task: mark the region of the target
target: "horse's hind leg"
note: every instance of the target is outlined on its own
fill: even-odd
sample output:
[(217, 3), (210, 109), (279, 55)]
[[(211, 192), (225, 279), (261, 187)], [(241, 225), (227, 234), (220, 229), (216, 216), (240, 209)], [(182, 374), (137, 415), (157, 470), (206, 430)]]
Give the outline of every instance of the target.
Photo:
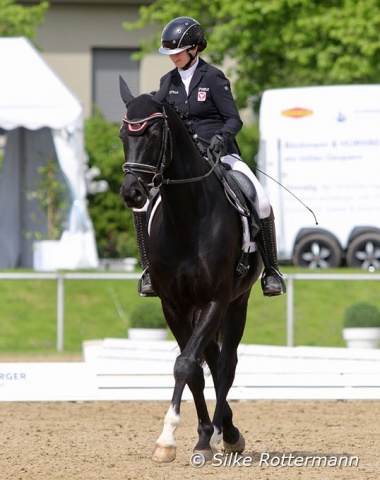
[(224, 450), (227, 452), (237, 452), (241, 453), (245, 447), (245, 441), (243, 436), (238, 429), (233, 423), (233, 416), (232, 411), (226, 399), (234, 380), (237, 362), (237, 350), (244, 331), (247, 307), (248, 295), (246, 294), (230, 304), (223, 326), (223, 331), (222, 348), (217, 363), (217, 401), (213, 419), (214, 426), (218, 432), (223, 431), (223, 436)]
[(226, 403), (225, 410), (223, 418), (223, 438), (224, 452), (227, 453), (235, 452), (242, 453), (245, 448), (245, 441), (244, 437), (235, 425), (234, 425), (232, 420), (233, 418), (232, 410), (227, 402)]
[(208, 413), (208, 411), (204, 395), (204, 388), (205, 384), (203, 368), (198, 365), (199, 371), (193, 377), (188, 384), (193, 396), (198, 418), (198, 441), (194, 449), (194, 452), (201, 453), (206, 461), (211, 461), (213, 453), (212, 449), (210, 445), (210, 440), (214, 432), (214, 428)]
[[(218, 421), (217, 414), (215, 411), (213, 422), (214, 426), (214, 433), (211, 440), (211, 446), (214, 452), (220, 449), (219, 445), (223, 438), (224, 452), (242, 452), (245, 446), (245, 442), (243, 437), (233, 423), (233, 415), (232, 410), (228, 402), (226, 400), (225, 403), (222, 419)], [(215, 342), (211, 342), (207, 349), (206, 357), (214, 382), (217, 397), (218, 399), (218, 384), (219, 380), (218, 375), (218, 360), (220, 356), (220, 350), (218, 344)]]

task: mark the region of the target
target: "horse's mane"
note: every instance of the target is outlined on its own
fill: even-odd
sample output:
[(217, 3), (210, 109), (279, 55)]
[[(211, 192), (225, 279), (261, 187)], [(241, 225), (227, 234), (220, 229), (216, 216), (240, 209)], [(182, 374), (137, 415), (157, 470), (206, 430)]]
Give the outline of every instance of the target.
[(165, 106), (165, 110), (168, 114), (170, 120), (176, 125), (178, 125), (179, 131), (177, 132), (181, 138), (181, 142), (188, 138), (188, 140), (185, 140), (189, 145), (189, 148), (193, 148), (200, 156), (204, 156), (205, 152), (206, 151), (202, 152), (198, 146), (197, 137), (193, 135), (196, 132), (191, 132), (185, 122), (186, 116), (176, 107), (174, 103), (166, 100), (161, 104)]

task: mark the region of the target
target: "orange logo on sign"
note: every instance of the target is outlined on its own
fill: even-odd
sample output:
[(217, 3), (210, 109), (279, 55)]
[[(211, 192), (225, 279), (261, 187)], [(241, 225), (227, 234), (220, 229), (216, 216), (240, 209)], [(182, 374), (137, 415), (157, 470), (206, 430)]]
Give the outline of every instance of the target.
[(281, 113), (282, 115), (296, 119), (305, 117), (313, 114), (313, 111), (311, 110), (300, 107), (295, 107), (290, 109), (284, 110)]

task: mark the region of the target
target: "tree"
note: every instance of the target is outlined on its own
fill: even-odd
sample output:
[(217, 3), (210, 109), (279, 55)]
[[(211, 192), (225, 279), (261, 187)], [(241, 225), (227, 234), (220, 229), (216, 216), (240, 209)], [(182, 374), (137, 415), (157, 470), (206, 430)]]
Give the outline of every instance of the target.
[(125, 206), (120, 197), (119, 192), (123, 179), (122, 166), (125, 160), (121, 141), (118, 137), (120, 126), (109, 123), (98, 109), (94, 115), (85, 121), (85, 140), (86, 148), (89, 158), (89, 167), (95, 166), (99, 168), (101, 172), (97, 180), (106, 180), (109, 186), (108, 191), (94, 195), (89, 193), (89, 212), (94, 225), (99, 256), (103, 258), (121, 258), (138, 255), (134, 232), (132, 211)]
[(24, 36), (33, 39), (36, 34), (36, 27), (44, 22), (44, 17), (49, 7), (49, 2), (44, 1), (37, 5), (29, 7), (25, 7), (20, 5), (16, 5), (14, 0), (0, 0), (0, 37)]
[(161, 31), (164, 25), (174, 17), (185, 15), (197, 18), (204, 28), (209, 45), (206, 51), (212, 61), (219, 65), (227, 56), (235, 60), (233, 70), (235, 96), (240, 107), (246, 105), (248, 100), (253, 98), (257, 109), (262, 92), (269, 88), (313, 85), (378, 83), (380, 76), (380, 0), (233, 0), (216, 0), (212, 2), (205, 0), (194, 0), (190, 3), (183, 0), (157, 0), (150, 5), (141, 7), (139, 21), (123, 23), (126, 29), (138, 29), (148, 25), (155, 26), (156, 34), (142, 43), (142, 54), (157, 48)]

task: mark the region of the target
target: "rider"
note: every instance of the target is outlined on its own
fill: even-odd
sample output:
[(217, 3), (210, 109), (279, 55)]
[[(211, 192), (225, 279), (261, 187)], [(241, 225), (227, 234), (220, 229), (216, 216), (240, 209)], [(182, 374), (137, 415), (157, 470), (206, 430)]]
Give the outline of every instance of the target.
[[(207, 44), (202, 27), (197, 21), (189, 17), (178, 17), (169, 22), (162, 32), (160, 54), (169, 55), (176, 67), (161, 78), (161, 86), (169, 75), (172, 80), (169, 90), (168, 100), (173, 103), (184, 118), (190, 133), (196, 134), (198, 140), (205, 144), (213, 154), (221, 155), (221, 161), (233, 169), (244, 173), (251, 180), (257, 192), (255, 205), (260, 222), (260, 230), (257, 238), (264, 265), (264, 270), (261, 281), (264, 296), (282, 295), (287, 290), (278, 266), (274, 216), (270, 203), (260, 183), (248, 166), (241, 160), (238, 146), (235, 137), (243, 126), (230, 87), (230, 83), (222, 71), (204, 61), (197, 55), (206, 48)], [(148, 268), (146, 220), (145, 213), (135, 211), (134, 216), (137, 240), (143, 271), (140, 287), (140, 295), (144, 296), (155, 295), (151, 286)]]

